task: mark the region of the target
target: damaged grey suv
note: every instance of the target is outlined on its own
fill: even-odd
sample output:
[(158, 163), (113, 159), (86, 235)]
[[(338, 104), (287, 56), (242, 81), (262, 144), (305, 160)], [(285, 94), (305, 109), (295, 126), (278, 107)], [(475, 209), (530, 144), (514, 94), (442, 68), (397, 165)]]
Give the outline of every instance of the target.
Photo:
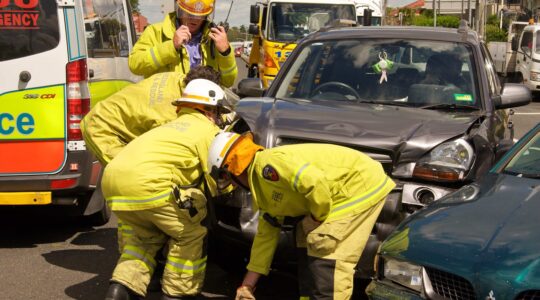
[[(483, 176), (500, 156), (514, 143), (509, 108), (528, 104), (531, 98), (529, 90), (524, 86), (516, 84), (501, 85), (486, 46), (474, 32), (463, 26), (458, 29), (448, 29), (421, 27), (361, 27), (339, 28), (320, 31), (305, 38), (292, 53), (267, 91), (262, 91), (259, 78), (248, 78), (239, 83), (239, 93), (247, 97), (240, 100), (236, 108), (239, 119), (233, 130), (240, 132), (250, 130), (254, 132), (256, 142), (268, 148), (283, 145), (302, 143), (332, 143), (358, 150), (380, 162), (397, 185), (389, 196), (366, 247), (357, 269), (359, 277), (368, 277), (373, 274), (373, 257), (379, 245), (404, 218), (441, 197)], [(217, 238), (249, 246), (256, 231), (258, 215), (252, 207), (249, 192), (239, 190), (215, 200), (213, 232)], [(293, 257), (294, 239), (286, 224), (274, 262)]]

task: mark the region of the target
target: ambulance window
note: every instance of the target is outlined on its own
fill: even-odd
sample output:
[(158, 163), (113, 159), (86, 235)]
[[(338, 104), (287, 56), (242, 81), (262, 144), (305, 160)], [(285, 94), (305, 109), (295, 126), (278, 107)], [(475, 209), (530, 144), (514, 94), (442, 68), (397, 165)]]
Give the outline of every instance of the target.
[(33, 0), (23, 2), (26, 7), (22, 8), (15, 5), (20, 1), (9, 1), (7, 6), (0, 8), (0, 61), (5, 61), (28, 56), (51, 50), (59, 45), (59, 29), (56, 0)]
[(88, 0), (84, 2), (83, 8), (85, 19), (85, 32), (88, 50), (88, 56), (96, 58), (107, 57), (127, 57), (129, 53), (129, 43), (128, 34), (130, 34), (130, 28), (126, 25), (127, 13), (122, 1), (118, 0)]

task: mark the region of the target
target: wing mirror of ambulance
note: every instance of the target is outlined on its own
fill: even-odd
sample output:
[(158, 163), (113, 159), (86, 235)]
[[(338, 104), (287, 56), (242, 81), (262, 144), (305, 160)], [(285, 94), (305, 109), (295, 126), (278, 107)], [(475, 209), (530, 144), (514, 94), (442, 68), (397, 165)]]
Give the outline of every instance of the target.
[(265, 94), (265, 89), (263, 88), (262, 81), (258, 78), (246, 78), (241, 80), (238, 84), (238, 91), (237, 93), (240, 98), (249, 97), (261, 97)]
[(495, 107), (498, 109), (502, 109), (523, 106), (529, 104), (531, 101), (531, 93), (528, 87), (525, 86), (525, 85), (513, 83), (506, 83), (503, 88), (502, 94), (494, 99)]

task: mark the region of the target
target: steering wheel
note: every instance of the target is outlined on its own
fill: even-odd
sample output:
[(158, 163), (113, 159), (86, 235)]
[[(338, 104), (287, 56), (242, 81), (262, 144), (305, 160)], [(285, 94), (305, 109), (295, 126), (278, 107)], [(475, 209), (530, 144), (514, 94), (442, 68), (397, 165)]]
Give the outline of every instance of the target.
[(361, 98), (357, 91), (349, 85), (342, 82), (332, 81), (330, 81), (322, 84), (316, 87), (313, 91), (311, 95), (312, 97), (316, 95), (317, 93), (321, 93), (324, 88), (340, 93), (345, 96), (348, 95), (353, 95), (356, 99), (360, 99)]

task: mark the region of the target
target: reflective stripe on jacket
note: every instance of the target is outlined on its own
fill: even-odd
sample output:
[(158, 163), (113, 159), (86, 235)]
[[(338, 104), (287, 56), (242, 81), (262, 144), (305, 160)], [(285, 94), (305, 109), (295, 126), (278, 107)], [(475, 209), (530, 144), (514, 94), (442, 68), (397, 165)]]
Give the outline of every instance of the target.
[(184, 75), (179, 73), (166, 72), (154, 75), (135, 84), (128, 86), (104, 100), (97, 103), (81, 122), (81, 128), (85, 142), (100, 161), (105, 165), (131, 141), (140, 135), (153, 128), (177, 118), (176, 107), (171, 104), (172, 100), (180, 97), (183, 86)]
[(363, 212), (385, 198), (396, 184), (386, 175), (380, 163), (357, 151), (344, 147), (326, 144), (298, 144), (267, 149), (257, 153), (248, 170), (248, 177), (254, 203), (260, 211), (258, 231), (253, 244), (250, 262), (247, 269), (263, 274), (267, 274), (277, 245), (280, 229), (263, 220), (262, 216), (267, 213), (281, 221), (285, 216), (296, 217), (310, 214), (316, 219), (322, 221), (335, 220)]
[(205, 116), (197, 111), (187, 108), (183, 108), (177, 119), (161, 126), (153, 129), (129, 143), (119, 155), (107, 165), (103, 174), (102, 185), (103, 193), (112, 210), (143, 210), (162, 206), (171, 200), (171, 192), (174, 186), (184, 186), (196, 183), (207, 167), (208, 149), (212, 140), (219, 130), (217, 126)]
[[(134, 46), (129, 56), (128, 62), (130, 70), (135, 74), (146, 77), (159, 72), (174, 71), (186, 74), (190, 69), (189, 55), (185, 47), (181, 47), (178, 51), (174, 46), (173, 39), (176, 29), (175, 21), (176, 15), (174, 12), (167, 15), (163, 22), (150, 25), (144, 31)], [(214, 47), (212, 41), (208, 36), (209, 31), (208, 23), (203, 26), (203, 33), (201, 44), (202, 65), (210, 66), (216, 70), (221, 72), (221, 84), (226, 87), (231, 87), (234, 83), (238, 72), (234, 55), (234, 49), (232, 49), (228, 55), (224, 56)]]

